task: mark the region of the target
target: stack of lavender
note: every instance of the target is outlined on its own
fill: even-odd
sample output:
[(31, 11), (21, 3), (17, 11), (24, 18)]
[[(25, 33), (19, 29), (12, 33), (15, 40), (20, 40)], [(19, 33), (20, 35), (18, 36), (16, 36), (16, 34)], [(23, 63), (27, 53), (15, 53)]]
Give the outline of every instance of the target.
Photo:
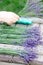
[[(9, 62), (14, 62), (18, 63), (27, 64), (31, 61), (32, 61), (38, 58), (38, 51), (37, 53), (38, 49), (37, 51), (38, 47), (38, 44), (39, 46), (41, 42), (40, 41), (41, 38), (40, 33), (40, 29), (38, 24), (33, 24), (32, 26), (20, 25), (15, 25), (11, 27), (7, 26), (4, 25), (0, 26), (0, 35), (1, 33), (0, 37), (1, 41), (0, 42), (1, 42), (0, 47), (0, 61)], [(7, 37), (7, 35), (8, 35), (8, 36)], [(18, 41), (19, 40), (21, 41)], [(3, 43), (3, 41), (4, 41), (4, 42)]]

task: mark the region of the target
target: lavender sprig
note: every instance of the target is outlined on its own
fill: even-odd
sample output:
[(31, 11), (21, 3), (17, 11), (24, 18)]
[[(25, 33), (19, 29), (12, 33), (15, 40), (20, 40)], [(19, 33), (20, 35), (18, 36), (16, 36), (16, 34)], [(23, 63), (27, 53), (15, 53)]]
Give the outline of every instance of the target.
[(40, 44), (40, 38), (41, 40), (40, 31), (39, 26), (38, 28), (37, 26), (32, 28), (28, 30), (27, 29), (28, 39), (27, 38), (23, 45), (29, 47), (27, 46), (31, 46), (32, 47), (37, 45)]

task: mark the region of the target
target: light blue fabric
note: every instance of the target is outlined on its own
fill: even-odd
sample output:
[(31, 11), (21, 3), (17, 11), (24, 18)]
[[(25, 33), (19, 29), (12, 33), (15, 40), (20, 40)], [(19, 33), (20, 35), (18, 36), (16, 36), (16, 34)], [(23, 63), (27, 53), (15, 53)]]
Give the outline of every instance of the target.
[(15, 23), (21, 24), (28, 25), (32, 24), (32, 20), (31, 19), (23, 18), (22, 17)]

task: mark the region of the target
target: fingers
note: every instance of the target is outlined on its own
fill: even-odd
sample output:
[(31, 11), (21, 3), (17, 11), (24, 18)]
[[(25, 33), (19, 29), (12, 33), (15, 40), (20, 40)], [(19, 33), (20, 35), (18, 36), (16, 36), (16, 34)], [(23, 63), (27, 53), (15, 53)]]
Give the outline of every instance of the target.
[(2, 11), (0, 11), (0, 22), (4, 22), (8, 24), (9, 25), (11, 25), (16, 22), (19, 18), (20, 17), (16, 14), (12, 12)]
[(13, 20), (13, 17), (11, 21), (11, 19), (5, 21), (5, 23), (9, 24), (7, 25), (11, 25), (15, 23), (16, 23), (19, 18), (14, 18)]
[(6, 22), (8, 25), (12, 25), (13, 23), (17, 23), (16, 22), (19, 18), (20, 17), (16, 14), (12, 12), (8, 12), (8, 16), (7, 14), (8, 17), (6, 18)]

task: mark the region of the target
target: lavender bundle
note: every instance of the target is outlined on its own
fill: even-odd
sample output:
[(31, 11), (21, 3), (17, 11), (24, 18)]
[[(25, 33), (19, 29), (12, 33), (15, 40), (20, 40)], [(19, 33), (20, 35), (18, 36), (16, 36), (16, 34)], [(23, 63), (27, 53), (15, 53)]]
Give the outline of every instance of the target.
[[(14, 42), (12, 42), (14, 45), (12, 45), (11, 44), (9, 45), (9, 43), (6, 43), (6, 44), (4, 43), (4, 44), (0, 44), (0, 53), (2, 56), (0, 61), (8, 61), (9, 60), (9, 62), (19, 62), (21, 60), (22, 62), (21, 63), (29, 63), (29, 61), (32, 61), (38, 58), (37, 55), (38, 55), (38, 52), (37, 52), (38, 50), (37, 50), (37, 47), (40, 43), (41, 36), (40, 36), (40, 28), (39, 28), (39, 25), (36, 24), (36, 25), (34, 24), (34, 25), (32, 25), (31, 27), (28, 28), (28, 27), (27, 28), (25, 27), (24, 30), (21, 32), (18, 31), (19, 34), (18, 36), (21, 34), (21, 36), (19, 37), (19, 40), (21, 38), (22, 39), (22, 42), (15, 43), (15, 39)], [(8, 60), (7, 59), (3, 59), (3, 55), (8, 55), (8, 57), (9, 57), (9, 55), (12, 56), (11, 58), (14, 57), (13, 59), (11, 59), (11, 61), (9, 60), (9, 58), (8, 58)], [(16, 61), (15, 57), (18, 59), (18, 61)], [(21, 30), (22, 28), (21, 29), (20, 28), (17, 28)], [(7, 58), (6, 56), (4, 56), (5, 58)], [(24, 37), (26, 38), (24, 39)], [(12, 32), (15, 33), (15, 32)], [(24, 31), (26, 31), (24, 32)], [(22, 36), (22, 35), (24, 35)], [(5, 29), (5, 28), (4, 28)], [(8, 30), (8, 29), (7, 29)], [(10, 29), (9, 30), (10, 30)], [(16, 30), (16, 29), (15, 29)], [(3, 33), (3, 32), (2, 32)], [(8, 33), (9, 33), (9, 32)], [(10, 32), (11, 33), (11, 32)], [(6, 37), (5, 38), (6, 38)], [(19, 58), (20, 57), (20, 58)]]

